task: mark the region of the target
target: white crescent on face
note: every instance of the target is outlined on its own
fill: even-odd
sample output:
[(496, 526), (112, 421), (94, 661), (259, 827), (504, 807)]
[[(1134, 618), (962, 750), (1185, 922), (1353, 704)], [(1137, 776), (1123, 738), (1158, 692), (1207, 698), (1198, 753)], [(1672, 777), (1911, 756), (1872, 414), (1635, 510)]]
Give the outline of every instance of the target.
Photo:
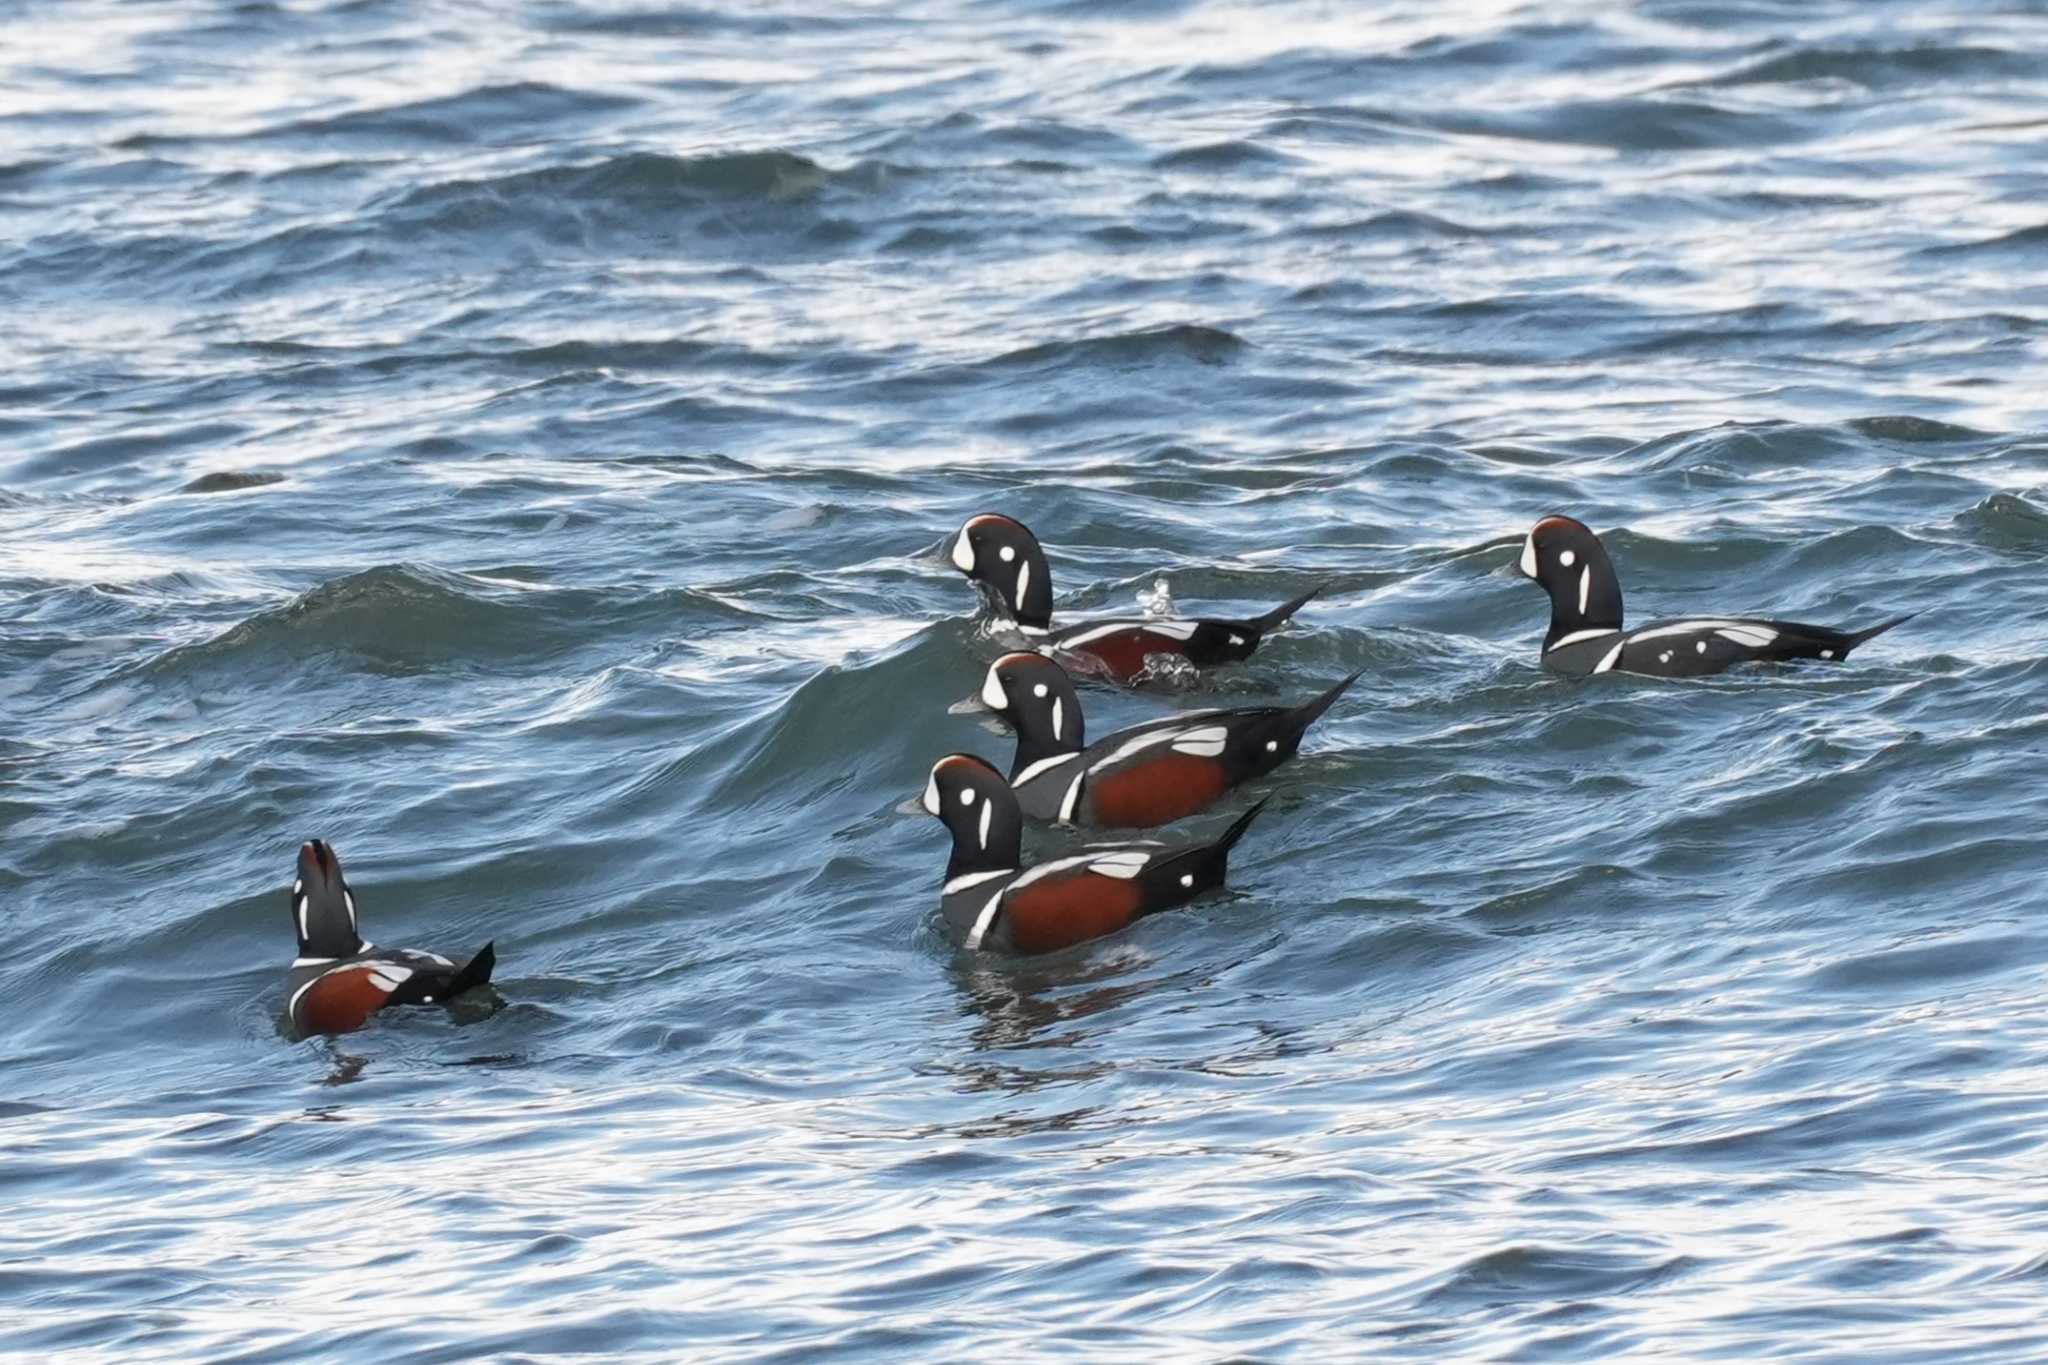
[(937, 816), (941, 815), (941, 799), (936, 780), (936, 767), (929, 778), (922, 800), (923, 807), (930, 815)]
[(1006, 692), (995, 668), (991, 667), (985, 678), (980, 694), (980, 698), (983, 704), (992, 710), (1000, 712), (1008, 709), (1009, 704)]
[(1532, 579), (1538, 578), (1536, 550), (1532, 531), (1526, 538), (1519, 562), (1519, 569), (1522, 574)]
[(972, 573), (975, 567), (976, 560), (973, 548), (969, 540), (966, 527), (956, 535), (950, 554), (951, 562), (964, 573)]

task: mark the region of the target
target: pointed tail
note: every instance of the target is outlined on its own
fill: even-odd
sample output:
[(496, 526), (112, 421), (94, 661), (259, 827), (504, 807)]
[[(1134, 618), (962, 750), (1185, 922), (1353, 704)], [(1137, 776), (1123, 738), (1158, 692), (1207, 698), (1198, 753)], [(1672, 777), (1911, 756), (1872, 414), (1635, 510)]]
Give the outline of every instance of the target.
[(1186, 904), (1200, 895), (1224, 886), (1229, 852), (1268, 803), (1263, 799), (1241, 815), (1212, 843), (1187, 849), (1155, 865), (1145, 873), (1148, 881), (1147, 904), (1137, 913), (1148, 914)]
[(1295, 708), (1288, 714), (1291, 723), (1304, 731), (1318, 719), (1361, 677), (1364, 670), (1360, 669), (1344, 678), (1316, 698)]
[(1908, 613), (1874, 627), (1858, 632), (1844, 632), (1840, 651), (1841, 657), (1846, 658), (1851, 650), (1911, 619), (1919, 613)]
[(1248, 622), (1255, 633), (1262, 634), (1272, 630), (1292, 617), (1302, 606), (1325, 590), (1329, 585), (1325, 583), (1319, 583), (1305, 592), (1281, 604), (1262, 616)]
[(494, 941), (488, 943), (452, 977), (443, 998), (452, 998), (466, 991), (488, 983), (495, 965)]
[(1225, 830), (1221, 837), (1204, 850), (1214, 857), (1220, 881), (1222, 865), (1231, 850), (1270, 801), (1270, 797), (1261, 800), (1247, 810)]

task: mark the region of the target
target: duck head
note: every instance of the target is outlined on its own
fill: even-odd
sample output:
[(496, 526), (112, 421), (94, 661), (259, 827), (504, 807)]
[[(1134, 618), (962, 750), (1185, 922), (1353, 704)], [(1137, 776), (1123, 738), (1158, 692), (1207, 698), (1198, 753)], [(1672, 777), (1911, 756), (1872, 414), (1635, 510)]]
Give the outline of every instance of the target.
[(948, 881), (963, 874), (1014, 869), (1020, 866), (1022, 823), (1020, 807), (1005, 778), (991, 765), (976, 756), (957, 753), (942, 758), (932, 767), (922, 801), (926, 811), (944, 822), (953, 838), (953, 851), (945, 874)]
[(1004, 655), (993, 663), (986, 674), (979, 698), (983, 704), (1009, 722), (1016, 732), (1017, 746), (1012, 778), (1040, 761), (1082, 751), (1085, 746), (1084, 725), (1079, 698), (1069, 675), (1058, 663), (1043, 655), (1021, 652)]
[(1049, 567), (1037, 538), (1024, 524), (1001, 514), (986, 513), (971, 517), (953, 537), (948, 551), (950, 562), (970, 579), (991, 591), (1004, 611), (1022, 627), (1034, 630), (1049, 629), (1052, 601)]
[(1615, 571), (1598, 537), (1580, 521), (1556, 514), (1541, 519), (1528, 533), (1517, 565), (1520, 572), (1542, 586), (1551, 598), (1551, 624), (1545, 640), (1546, 650), (1576, 632), (1622, 629), (1623, 597)]
[(354, 954), (363, 948), (353, 896), (333, 848), (324, 841), (315, 839), (302, 845), (298, 854), (296, 879), (292, 887), (290, 906), (298, 943), (299, 958), (341, 958)]

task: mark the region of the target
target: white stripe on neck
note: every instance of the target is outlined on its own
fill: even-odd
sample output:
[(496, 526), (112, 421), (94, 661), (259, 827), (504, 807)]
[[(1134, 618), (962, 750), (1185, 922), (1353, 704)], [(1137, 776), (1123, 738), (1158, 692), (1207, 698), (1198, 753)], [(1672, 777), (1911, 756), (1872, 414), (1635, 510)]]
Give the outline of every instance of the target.
[(1078, 756), (1078, 751), (1055, 755), (1037, 760), (1027, 766), (1012, 782), (1013, 788), (1020, 788), (1044, 772), (1064, 764)]
[(998, 869), (994, 870), (960, 875), (945, 882), (942, 888), (942, 895), (952, 895), (999, 877), (1009, 877), (1015, 875), (1016, 869)]

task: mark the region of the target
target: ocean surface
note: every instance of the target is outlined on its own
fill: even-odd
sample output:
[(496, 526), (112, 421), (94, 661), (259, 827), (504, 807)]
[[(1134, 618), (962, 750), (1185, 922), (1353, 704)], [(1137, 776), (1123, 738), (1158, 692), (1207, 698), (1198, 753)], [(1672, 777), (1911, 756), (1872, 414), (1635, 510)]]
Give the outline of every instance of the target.
[[(2048, 1358), (2048, 7), (1789, 0), (1406, 4), (1009, 0), (666, 6), (605, 0), (0, 0), (0, 1355), (47, 1360), (2023, 1360)], [(1330, 588), (1249, 662), (1184, 687), (1084, 694), (1096, 732), (1186, 706), (1291, 700), (1362, 668), (1233, 858), (1231, 893), (1080, 949), (1024, 962), (955, 952), (935, 921), (947, 836), (911, 803), (947, 749), (1009, 759), (1007, 736), (964, 706), (1002, 642), (941, 549), (966, 515), (999, 508), (1046, 541), (1063, 618), (1155, 601), (1248, 615), (1321, 581)], [(1543, 596), (1510, 569), (1530, 522), (1562, 510), (1607, 536), (1634, 619), (1753, 612), (1855, 626), (1920, 612), (1842, 667), (1761, 668), (1693, 684), (1546, 676)], [(340, 850), (373, 940), (463, 954), (494, 938), (502, 1009), (416, 1010), (331, 1041), (281, 1033), (294, 851), (315, 836)]]

